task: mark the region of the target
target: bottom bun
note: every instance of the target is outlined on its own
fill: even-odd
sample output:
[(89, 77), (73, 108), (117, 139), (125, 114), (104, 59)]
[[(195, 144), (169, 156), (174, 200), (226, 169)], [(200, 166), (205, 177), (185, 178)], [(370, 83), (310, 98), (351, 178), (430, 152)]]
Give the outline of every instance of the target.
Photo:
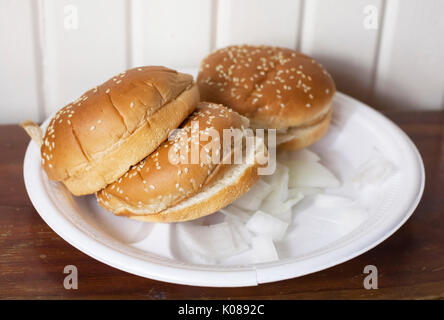
[(232, 203), (251, 188), (260, 178), (258, 171), (260, 167), (258, 160), (262, 153), (266, 149), (262, 140), (256, 139), (256, 147), (250, 149), (250, 154), (245, 155), (247, 159), (254, 157), (254, 161), (245, 161), (241, 164), (231, 165), (218, 179), (215, 183), (210, 185), (194, 196), (187, 199), (174, 206), (156, 214), (140, 215), (128, 215), (129, 218), (147, 222), (164, 222), (162, 223), (187, 221), (196, 219), (213, 213)]
[(285, 137), (286, 141), (278, 145), (279, 150), (289, 150), (287, 151), (302, 149), (307, 147), (313, 144), (322, 138), (326, 134), (332, 115), (331, 109), (322, 119), (313, 125), (301, 128), (293, 128), (289, 131)]

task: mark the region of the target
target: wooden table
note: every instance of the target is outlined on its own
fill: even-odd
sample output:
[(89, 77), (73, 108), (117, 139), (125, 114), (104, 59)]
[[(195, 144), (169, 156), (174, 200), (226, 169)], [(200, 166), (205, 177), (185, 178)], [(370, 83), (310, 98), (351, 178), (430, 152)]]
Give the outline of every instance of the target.
[[(215, 299), (373, 299), (394, 298), (443, 299), (444, 293), (444, 112), (412, 112), (392, 111), (385, 114), (397, 123), (413, 140), (419, 149), (425, 162), (427, 182), (423, 199), (411, 219), (395, 234), (376, 248), (352, 260), (327, 270), (300, 278), (247, 288), (206, 288), (177, 285), (146, 279), (117, 270), (93, 259), (71, 246), (50, 229), (43, 221), (32, 206), (24, 187), (22, 168), (25, 149), (30, 140), (19, 127), (14, 125), (0, 126), (0, 298), (63, 299), (95, 298), (128, 299)], [(63, 286), (63, 268), (71, 264), (77, 266), (79, 274), (79, 290), (65, 290)], [(379, 290), (367, 290), (363, 289), (364, 267), (370, 264), (377, 265), (379, 273)]]

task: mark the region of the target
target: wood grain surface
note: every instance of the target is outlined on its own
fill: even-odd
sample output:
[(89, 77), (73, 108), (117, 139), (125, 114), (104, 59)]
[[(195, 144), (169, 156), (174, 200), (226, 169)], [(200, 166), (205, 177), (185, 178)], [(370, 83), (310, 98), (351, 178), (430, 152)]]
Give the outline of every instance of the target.
[[(110, 267), (93, 259), (71, 246), (49, 228), (34, 209), (26, 193), (22, 175), (24, 153), (29, 140), (20, 127), (12, 125), (0, 126), (0, 298), (5, 299), (103, 299), (307, 299), (444, 299), (444, 112), (412, 112), (392, 111), (385, 114), (398, 124), (414, 141), (423, 157), (426, 169), (426, 187), (422, 201), (410, 220), (390, 238), (372, 250), (352, 260), (332, 268), (303, 277), (254, 287), (238, 288), (206, 288), (177, 285), (141, 278)], [(79, 289), (66, 291), (63, 286), (63, 268), (71, 264), (77, 266), (79, 274)], [(379, 273), (379, 290), (367, 290), (363, 289), (364, 267), (370, 264), (377, 265)]]

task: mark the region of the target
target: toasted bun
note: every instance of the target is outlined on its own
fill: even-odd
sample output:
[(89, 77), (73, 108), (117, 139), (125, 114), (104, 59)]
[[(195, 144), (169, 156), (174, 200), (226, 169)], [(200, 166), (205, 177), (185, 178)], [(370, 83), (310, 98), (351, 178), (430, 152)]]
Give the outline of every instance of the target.
[(335, 85), (333, 79), (323, 67), (310, 57), (289, 49), (266, 46), (232, 46), (215, 51), (202, 61), (199, 74), (197, 79), (202, 100), (225, 104), (241, 114), (250, 118), (252, 125), (257, 128), (266, 128), (287, 129), (291, 127), (303, 127), (329, 112), (330, 105), (335, 92)]
[[(248, 120), (232, 110), (220, 105), (205, 103), (201, 103), (197, 111), (187, 119), (179, 133), (164, 143), (152, 154), (137, 165), (132, 168), (122, 177), (99, 192), (97, 196), (99, 204), (118, 215), (134, 216), (147, 216), (146, 221), (179, 221), (175, 214), (170, 216), (172, 208), (188, 199), (197, 195), (203, 190), (221, 180), (230, 169), (237, 165), (218, 163), (203, 160), (215, 156), (222, 162), (224, 154), (222, 150), (223, 144), (222, 138), (224, 129), (239, 129), (243, 139)], [(225, 200), (232, 201), (249, 188), (256, 179), (253, 173), (248, 171), (237, 177), (235, 183), (226, 187), (231, 195)], [(189, 151), (186, 155), (187, 163), (178, 162), (186, 159), (182, 157), (181, 150), (193, 151), (191, 132), (197, 133), (196, 123), (198, 125), (200, 138), (195, 140), (195, 145), (200, 155), (197, 161), (193, 164)], [(191, 219), (202, 215), (204, 210), (199, 208), (199, 211), (191, 210), (180, 211), (181, 221), (187, 216)], [(222, 201), (214, 199), (215, 203), (207, 206), (207, 215), (217, 210), (210, 209)], [(210, 130), (218, 134), (219, 140), (213, 140), (213, 136)], [(239, 179), (246, 182), (244, 186), (236, 185)], [(216, 143), (214, 148), (209, 146), (214, 142)], [(231, 146), (228, 155), (232, 157)], [(255, 164), (251, 164), (248, 168), (253, 168)]]
[(331, 109), (326, 115), (322, 117), (317, 121), (307, 126), (290, 128), (286, 133), (282, 134), (278, 134), (278, 145), (279, 149), (284, 150), (295, 150), (302, 149), (309, 146), (313, 144), (319, 140), (324, 136), (327, 131), (331, 118), (332, 113)]
[(41, 149), (42, 165), (50, 180), (62, 181), (74, 195), (83, 195), (96, 192), (123, 175), (130, 166), (137, 163), (151, 153), (167, 138), (169, 131), (177, 127), (195, 108), (199, 100), (198, 90), (191, 75), (184, 74), (162, 67), (142, 67), (131, 69), (88, 91), (78, 99), (57, 112), (47, 128)]

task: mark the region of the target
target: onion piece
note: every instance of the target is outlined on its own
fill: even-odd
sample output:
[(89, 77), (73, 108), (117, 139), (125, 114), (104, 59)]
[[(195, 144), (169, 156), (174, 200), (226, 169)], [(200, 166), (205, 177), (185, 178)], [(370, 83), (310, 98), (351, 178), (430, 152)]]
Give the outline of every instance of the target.
[(294, 188), (290, 188), (288, 192), (288, 196), (289, 198), (293, 198), (300, 194), (300, 193), (305, 196), (309, 196), (318, 194), (322, 192), (322, 190), (321, 188), (311, 187), (296, 187)]
[(252, 248), (256, 263), (263, 263), (268, 262), (275, 261), (279, 259), (277, 251), (271, 238), (264, 236), (260, 236), (252, 238)]
[(261, 211), (257, 211), (251, 218), (246, 225), (247, 229), (254, 233), (258, 235), (270, 236), (273, 240), (282, 240), (289, 225), (289, 224), (279, 219), (274, 216)]
[(253, 236), (253, 234), (246, 228), (246, 224), (239, 219), (235, 217), (231, 216), (227, 216), (225, 221), (229, 224), (232, 229), (233, 233), (235, 236), (235, 238), (240, 237), (247, 245), (251, 244), (251, 240)]
[(335, 188), (340, 187), (340, 183), (336, 177), (326, 168), (318, 162), (306, 161), (294, 161), (289, 165), (290, 171), (289, 185), (291, 188), (298, 187), (307, 187), (330, 188)]
[(272, 187), (267, 183), (261, 179), (245, 194), (232, 203), (232, 205), (245, 210), (255, 211), (258, 210), (264, 198), (268, 196), (271, 191)]
[(276, 167), (276, 171), (274, 175), (270, 176), (264, 177), (264, 179), (268, 179), (271, 186), (272, 186), (272, 190), (268, 196), (264, 199), (260, 208), (263, 211), (271, 213), (275, 210), (280, 208), (282, 204), (288, 197), (288, 191), (289, 171), (287, 167), (278, 163)]
[(237, 219), (246, 224), (251, 217), (251, 215), (250, 213), (236, 207), (232, 205), (230, 205), (220, 210), (225, 216)]
[(284, 210), (283, 209), (279, 210), (276, 210), (272, 215), (279, 219), (280, 220), (289, 224), (292, 222), (292, 208)]
[(281, 210), (284, 211), (291, 210), (293, 206), (294, 206), (301, 201), (304, 197), (305, 196), (301, 193), (299, 193), (294, 196), (288, 199), (284, 202), (282, 203)]
[(228, 257), (238, 254), (243, 250), (242, 246), (239, 247), (234, 238), (232, 233), (232, 229), (228, 223), (226, 222), (208, 226), (204, 226), (196, 225), (191, 222), (186, 222), (177, 224), (177, 229), (180, 241), (186, 248), (188, 252), (201, 259), (210, 261)]

